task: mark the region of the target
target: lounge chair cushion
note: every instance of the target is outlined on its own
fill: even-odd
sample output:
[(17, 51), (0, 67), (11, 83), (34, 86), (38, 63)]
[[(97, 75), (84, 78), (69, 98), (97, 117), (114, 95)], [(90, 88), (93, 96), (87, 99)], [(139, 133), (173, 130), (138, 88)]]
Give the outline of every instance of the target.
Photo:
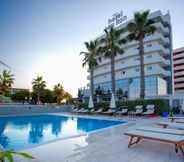
[(148, 131), (136, 130), (132, 130), (125, 132), (125, 135), (137, 137), (141, 137), (142, 138), (155, 140), (160, 141), (171, 143), (175, 143), (184, 142), (184, 136), (182, 135), (167, 134), (165, 133), (152, 132)]
[(181, 129), (184, 130), (184, 124), (183, 123), (179, 123), (167, 122), (159, 122), (156, 124), (160, 125), (165, 126), (169, 128)]
[(140, 127), (135, 130), (139, 130), (152, 132), (155, 132), (169, 134), (180, 135), (184, 135), (184, 130), (170, 129), (166, 128), (162, 128), (150, 126), (146, 126), (144, 127)]

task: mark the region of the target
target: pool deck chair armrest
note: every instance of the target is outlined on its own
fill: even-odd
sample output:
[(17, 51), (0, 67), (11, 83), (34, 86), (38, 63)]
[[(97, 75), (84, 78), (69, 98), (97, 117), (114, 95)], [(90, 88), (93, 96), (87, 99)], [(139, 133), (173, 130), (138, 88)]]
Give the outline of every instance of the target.
[(183, 148), (184, 144), (184, 136), (182, 135), (178, 135), (162, 133), (156, 132), (152, 132), (140, 130), (131, 130), (129, 131), (128, 131), (124, 133), (125, 135), (130, 136), (130, 140), (128, 145), (129, 149), (132, 145), (134, 145), (138, 143), (143, 139), (145, 139), (155, 141), (171, 144), (172, 144), (175, 146), (175, 150), (177, 153), (179, 149), (182, 153), (184, 157), (184, 152)]

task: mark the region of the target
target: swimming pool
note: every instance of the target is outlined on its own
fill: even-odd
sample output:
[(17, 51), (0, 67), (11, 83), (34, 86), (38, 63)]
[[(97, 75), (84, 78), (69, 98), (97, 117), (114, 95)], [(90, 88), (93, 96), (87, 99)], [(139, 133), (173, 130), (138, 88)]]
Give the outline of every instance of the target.
[(55, 115), (35, 115), (31, 116), (18, 116), (0, 117), (0, 145), (2, 145), (4, 149), (16, 149), (18, 150), (31, 147), (40, 144), (46, 143), (54, 140), (76, 136), (81, 134), (116, 125), (125, 123), (125, 121), (104, 120), (98, 119), (87, 118), (67, 116)]

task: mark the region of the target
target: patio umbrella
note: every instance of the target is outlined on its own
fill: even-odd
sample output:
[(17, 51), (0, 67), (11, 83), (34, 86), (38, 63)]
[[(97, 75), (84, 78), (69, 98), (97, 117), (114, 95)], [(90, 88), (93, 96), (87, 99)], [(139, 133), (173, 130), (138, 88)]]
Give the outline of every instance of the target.
[(115, 98), (113, 92), (112, 94), (110, 104), (110, 108), (116, 108)]
[(93, 108), (94, 106), (93, 101), (91, 95), (90, 97), (88, 107), (89, 108)]

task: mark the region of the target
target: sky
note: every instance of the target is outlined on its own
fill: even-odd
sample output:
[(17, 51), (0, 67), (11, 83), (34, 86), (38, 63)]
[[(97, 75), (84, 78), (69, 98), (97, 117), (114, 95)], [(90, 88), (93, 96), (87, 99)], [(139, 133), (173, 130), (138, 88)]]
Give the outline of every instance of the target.
[(84, 42), (92, 40), (100, 35), (107, 24), (107, 20), (116, 12), (122, 10), (124, 14), (130, 19), (132, 18), (134, 12), (149, 9), (152, 11), (160, 10), (164, 13), (170, 12), (173, 31), (173, 47), (176, 48), (184, 46), (184, 18), (183, 13), (184, 0), (102, 0), (0, 0), (0, 60), (9, 65), (15, 76), (15, 80), (14, 87), (31, 89), (31, 81), (38, 75), (42, 75), (47, 84), (48, 88), (52, 88), (55, 84), (60, 83), (64, 86), (65, 90), (69, 91), (73, 96), (77, 96), (77, 89), (86, 85), (87, 83), (87, 69), (82, 67), (82, 57), (78, 55), (81, 51), (85, 51)]

